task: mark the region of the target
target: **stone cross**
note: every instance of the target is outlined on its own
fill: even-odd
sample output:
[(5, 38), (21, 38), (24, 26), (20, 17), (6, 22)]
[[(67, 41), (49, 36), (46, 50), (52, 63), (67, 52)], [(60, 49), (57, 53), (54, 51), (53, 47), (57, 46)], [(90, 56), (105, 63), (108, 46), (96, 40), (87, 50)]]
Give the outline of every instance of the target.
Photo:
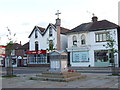
[(57, 12), (55, 15), (57, 15), (57, 18), (59, 18), (59, 14), (61, 14), (58, 9)]

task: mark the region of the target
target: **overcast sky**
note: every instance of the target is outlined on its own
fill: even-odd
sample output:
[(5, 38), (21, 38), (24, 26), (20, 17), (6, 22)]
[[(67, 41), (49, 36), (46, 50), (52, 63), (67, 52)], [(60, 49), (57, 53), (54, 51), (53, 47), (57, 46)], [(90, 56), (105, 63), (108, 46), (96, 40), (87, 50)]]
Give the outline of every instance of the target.
[(65, 27), (66, 28), (71, 29), (83, 23), (91, 22), (92, 13), (94, 13), (98, 18), (98, 20), (101, 20), (106, 19), (114, 23), (118, 24), (118, 1), (120, 0), (0, 0), (0, 41), (0, 45), (5, 45), (7, 42), (8, 41), (6, 35), (8, 34), (6, 26), (7, 27), (13, 32), (11, 33), (16, 33), (16, 37), (18, 44), (21, 40), (23, 44), (29, 41), (28, 37), (35, 25), (38, 25), (44, 28), (46, 28), (49, 23), (53, 23), (54, 24), (57, 17), (55, 14), (57, 11), (58, 9), (61, 13), (60, 17), (61, 19), (61, 26)]

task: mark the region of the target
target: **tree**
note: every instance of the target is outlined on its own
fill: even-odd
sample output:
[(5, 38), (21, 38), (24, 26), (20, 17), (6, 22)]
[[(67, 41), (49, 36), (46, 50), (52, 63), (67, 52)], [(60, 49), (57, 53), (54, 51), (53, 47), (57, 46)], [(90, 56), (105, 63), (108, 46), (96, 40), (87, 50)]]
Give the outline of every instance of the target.
[(54, 45), (52, 40), (50, 40), (49, 43), (49, 50), (51, 50), (52, 52), (53, 48)]
[(119, 50), (115, 49), (115, 46), (117, 46), (116, 41), (112, 38), (114, 37), (109, 36), (109, 39), (107, 40), (107, 44), (102, 46), (105, 46), (103, 47), (109, 48), (110, 55), (109, 59), (111, 56), (110, 62), (111, 60), (112, 66), (112, 75), (116, 75), (117, 74), (118, 76), (118, 71), (116, 66), (115, 63), (115, 58), (114, 54), (119, 52), (117, 51)]
[(8, 76), (12, 76), (13, 74), (12, 61), (11, 54), (13, 50), (12, 49), (13, 44), (17, 41), (15, 40), (14, 39), (16, 35), (15, 32), (12, 36), (11, 30), (7, 27), (8, 32), (7, 39), (8, 37), (8, 42), (6, 46), (6, 50), (7, 60), (7, 65), (6, 69), (7, 73)]

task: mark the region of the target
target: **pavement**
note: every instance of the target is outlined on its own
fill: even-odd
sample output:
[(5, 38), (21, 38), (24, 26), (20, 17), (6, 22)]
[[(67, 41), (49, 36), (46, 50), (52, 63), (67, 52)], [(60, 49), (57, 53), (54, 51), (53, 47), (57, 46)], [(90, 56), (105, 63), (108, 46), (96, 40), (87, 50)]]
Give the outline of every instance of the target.
[[(112, 71), (113, 70), (109, 67), (68, 67), (69, 70), (75, 70), (76, 72), (83, 73), (111, 73)], [(45, 71), (49, 70), (49, 67), (14, 67), (13, 69), (13, 73), (16, 74), (28, 74), (37, 73), (35, 74), (40, 73), (41, 73)], [(1, 67), (3, 68), (0, 70), (1, 75), (5, 75), (6, 74), (6, 70), (5, 67)], [(118, 70), (120, 73), (120, 68)]]
[[(30, 80), (31, 77), (41, 74), (42, 73), (30, 73), (26, 74), (17, 74), (16, 73), (17, 77), (11, 78), (2, 78), (2, 88), (118, 88), (119, 85), (120, 87), (120, 76), (109, 76), (112, 74), (108, 73), (80, 73), (83, 75), (87, 75), (87, 77), (82, 79), (74, 80), (76, 81), (64, 82), (49, 81), (35, 80)], [(49, 68), (43, 68), (29, 67), (25, 68), (27, 67), (22, 67), (20, 68), (16, 68), (13, 70), (17, 69), (16, 70), (24, 69), (23, 70), (27, 69), (30, 70), (34, 70), (39, 71), (37, 70), (45, 71)], [(5, 71), (4, 72), (5, 74)]]

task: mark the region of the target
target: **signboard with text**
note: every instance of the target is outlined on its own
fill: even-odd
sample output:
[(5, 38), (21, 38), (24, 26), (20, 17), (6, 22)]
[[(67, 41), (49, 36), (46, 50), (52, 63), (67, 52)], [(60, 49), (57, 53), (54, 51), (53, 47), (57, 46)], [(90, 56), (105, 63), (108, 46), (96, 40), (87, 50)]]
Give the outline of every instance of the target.
[(27, 51), (26, 54), (46, 54), (46, 50), (42, 50), (40, 51)]
[(6, 46), (0, 46), (0, 55), (6, 55), (5, 52), (5, 50)]
[(88, 52), (73, 52), (73, 57), (72, 61), (75, 62), (89, 62), (89, 56)]

